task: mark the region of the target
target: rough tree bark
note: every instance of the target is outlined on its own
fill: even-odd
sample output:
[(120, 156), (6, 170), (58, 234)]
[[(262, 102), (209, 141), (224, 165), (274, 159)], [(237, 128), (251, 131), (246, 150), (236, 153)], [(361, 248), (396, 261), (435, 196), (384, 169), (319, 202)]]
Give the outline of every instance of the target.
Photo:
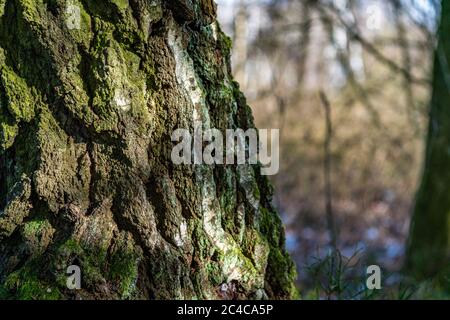
[(442, 1), (442, 13), (439, 31), (439, 41), (435, 56), (433, 88), (427, 144), (426, 156), (424, 168), (423, 179), (417, 195), (414, 213), (412, 220), (410, 237), (408, 247), (407, 269), (418, 277), (427, 277), (435, 275), (439, 272), (449, 268), (450, 264), (450, 37), (450, 1)]
[[(193, 128), (193, 113), (196, 109), (204, 125), (221, 129), (254, 127), (251, 112), (230, 73), (230, 42), (217, 25), (214, 0), (72, 0), (0, 0), (0, 119), (1, 127), (0, 180), (0, 296), (23, 299), (82, 298), (86, 299), (243, 298), (292, 298), (297, 293), (294, 286), (295, 268), (284, 247), (284, 233), (281, 222), (271, 203), (272, 191), (268, 180), (259, 174), (259, 166), (176, 166), (170, 160), (172, 146), (171, 133), (178, 128)], [(69, 291), (66, 286), (66, 270), (69, 265), (79, 265), (82, 272), (82, 289)], [(80, 8), (81, 20), (80, 29), (68, 27), (66, 9), (69, 4)]]

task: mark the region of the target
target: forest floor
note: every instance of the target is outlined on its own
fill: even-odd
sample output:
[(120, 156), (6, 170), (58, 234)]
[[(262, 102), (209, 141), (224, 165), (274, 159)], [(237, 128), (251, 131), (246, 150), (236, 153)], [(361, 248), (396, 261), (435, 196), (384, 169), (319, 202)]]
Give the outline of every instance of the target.
[[(298, 276), (297, 283), (303, 298), (310, 299), (442, 299), (450, 299), (450, 293), (446, 289), (438, 288), (432, 280), (420, 283), (415, 282), (401, 273), (405, 256), (407, 238), (409, 226), (409, 207), (408, 202), (379, 200), (373, 203), (368, 208), (368, 212), (359, 215), (351, 210), (352, 206), (344, 203), (336, 204), (339, 229), (339, 240), (337, 254), (330, 244), (329, 234), (325, 228), (309, 223), (305, 226), (294, 219), (283, 216), (286, 227), (286, 244), (297, 265)], [(366, 287), (367, 267), (371, 265), (379, 265), (382, 271), (382, 289), (378, 292), (370, 292)], [(362, 217), (373, 217), (368, 219)]]

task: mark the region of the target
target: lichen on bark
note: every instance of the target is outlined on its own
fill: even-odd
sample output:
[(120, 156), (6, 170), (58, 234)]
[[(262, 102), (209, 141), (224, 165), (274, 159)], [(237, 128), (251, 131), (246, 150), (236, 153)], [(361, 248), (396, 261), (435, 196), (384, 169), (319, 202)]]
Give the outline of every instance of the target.
[[(232, 80), (230, 66), (230, 42), (216, 21), (215, 5), (212, 0), (174, 1), (115, 0), (105, 1), (81, 0), (0, 0), (0, 180), (0, 296), (7, 298), (32, 299), (231, 299), (287, 299), (296, 297), (294, 265), (286, 251), (282, 224), (271, 202), (272, 190), (267, 178), (259, 174), (259, 166), (176, 166), (171, 161), (171, 132), (178, 128), (194, 129), (195, 117), (203, 126), (220, 129), (254, 128), (251, 112), (237, 84)], [(82, 289), (70, 291), (66, 286), (66, 270), (69, 265), (78, 265), (82, 272)], [(80, 29), (68, 28), (66, 8), (70, 5), (80, 8)]]

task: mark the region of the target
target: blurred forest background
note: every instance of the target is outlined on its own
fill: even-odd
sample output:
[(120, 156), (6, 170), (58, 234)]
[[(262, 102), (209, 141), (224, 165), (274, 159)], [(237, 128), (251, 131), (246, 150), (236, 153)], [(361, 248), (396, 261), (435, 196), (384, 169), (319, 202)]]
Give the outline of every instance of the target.
[(286, 225), (287, 245), (297, 264), (299, 286), (304, 293), (315, 286), (310, 273), (316, 263), (322, 264), (333, 247), (337, 247), (350, 265), (363, 261), (363, 265), (376, 264), (381, 265), (386, 276), (383, 286), (398, 285), (402, 281), (399, 274), (404, 261), (411, 214), (421, 177), (431, 91), (432, 65), (441, 2), (426, 0), (321, 0), (317, 1), (297, 0), (217, 0), (219, 17), (223, 28), (233, 41), (233, 69), (236, 78), (247, 97), (259, 128), (280, 128), (281, 135), (280, 173), (272, 178), (275, 189), (275, 202)]

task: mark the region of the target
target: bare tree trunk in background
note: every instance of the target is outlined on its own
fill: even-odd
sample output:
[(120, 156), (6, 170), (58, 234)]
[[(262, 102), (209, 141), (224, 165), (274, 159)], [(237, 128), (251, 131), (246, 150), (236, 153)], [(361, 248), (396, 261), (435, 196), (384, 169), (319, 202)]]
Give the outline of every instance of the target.
[[(192, 129), (194, 108), (201, 116), (204, 124), (221, 130), (254, 127), (251, 112), (230, 73), (230, 41), (221, 31), (216, 21), (215, 6), (212, 0), (130, 1), (0, 0), (0, 180), (0, 297), (21, 299), (114, 298), (200, 299), (209, 298), (291, 298), (297, 293), (294, 286), (295, 268), (285, 249), (284, 231), (280, 219), (271, 202), (272, 191), (267, 179), (259, 174), (259, 166), (176, 166), (170, 158), (172, 148), (171, 133), (178, 128)], [(82, 273), (82, 290), (69, 290), (66, 286), (66, 270), (69, 265), (79, 265)], [(80, 29), (68, 27), (66, 8), (70, 4), (80, 9)]]
[(247, 10), (245, 3), (241, 0), (238, 9), (237, 14), (234, 21), (234, 41), (233, 54), (234, 60), (233, 67), (234, 75), (236, 80), (241, 86), (244, 91), (247, 85), (246, 76), (246, 62), (248, 57), (248, 53), (247, 24), (248, 15)]
[(310, 42), (311, 38), (311, 28), (312, 24), (311, 17), (311, 5), (310, 1), (301, 1), (301, 12), (300, 33), (300, 37), (299, 50), (300, 50), (298, 66), (298, 83), (300, 95), (304, 89), (304, 82), (306, 74)]
[(331, 169), (331, 149), (332, 131), (331, 106), (327, 96), (322, 90), (319, 94), (325, 113), (325, 129), (326, 129), (324, 145), (324, 163), (323, 167), (324, 169), (325, 201), (325, 207), (327, 227), (330, 237), (330, 245), (336, 252), (337, 248), (337, 231), (334, 214), (333, 215), (332, 198)]
[[(311, 37), (310, 38), (311, 18), (311, 5), (310, 1), (301, 1), (300, 12), (301, 17), (300, 26), (299, 52), (298, 61), (297, 77), (298, 95), (296, 98), (298, 101), (302, 101), (302, 96), (304, 89), (304, 84), (307, 68), (308, 56)], [(279, 114), (279, 127), (281, 132), (280, 139), (283, 141), (285, 129), (287, 108), (286, 107), (287, 104), (286, 99), (282, 94), (275, 93)], [(279, 72), (272, 80), (275, 90), (284, 75), (283, 73)]]
[(439, 271), (449, 267), (450, 263), (450, 197), (449, 193), (450, 187), (450, 111), (449, 107), (450, 99), (450, 37), (450, 1), (442, 1), (442, 13), (439, 32), (439, 41), (435, 57), (433, 87), (426, 155), (422, 182), (417, 195), (414, 213), (412, 219), (406, 268), (419, 277), (426, 277), (434, 275)]
[[(402, 12), (404, 9), (401, 2), (398, 0), (392, 0), (395, 15), (397, 30), (397, 36), (402, 58), (402, 66), (407, 73), (407, 74), (411, 74), (412, 65), (410, 53), (410, 47), (409, 42), (407, 36), (407, 30), (405, 30), (405, 26), (402, 19)], [(414, 134), (419, 133), (420, 127), (418, 119), (416, 110), (415, 97), (411, 82), (409, 78), (406, 74), (403, 74), (403, 88), (405, 93), (405, 97), (406, 113), (408, 115), (410, 123), (414, 130)]]

